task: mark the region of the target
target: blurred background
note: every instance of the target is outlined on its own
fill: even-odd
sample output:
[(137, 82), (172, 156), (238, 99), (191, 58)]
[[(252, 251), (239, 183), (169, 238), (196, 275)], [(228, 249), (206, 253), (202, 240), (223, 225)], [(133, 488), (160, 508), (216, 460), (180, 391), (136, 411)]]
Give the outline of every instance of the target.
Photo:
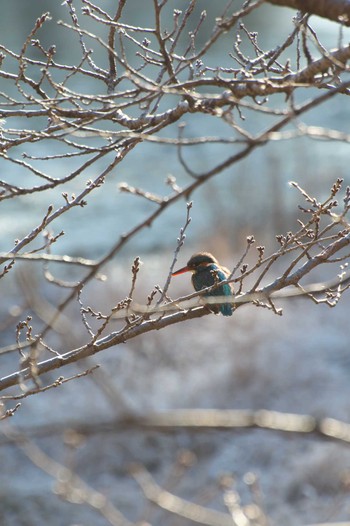
[[(282, 302), (283, 316), (249, 306), (239, 309), (231, 319), (211, 315), (144, 336), (111, 350), (61, 373), (67, 375), (99, 363), (102, 367), (91, 376), (25, 400), (11, 423), (58, 463), (71, 466), (88, 485), (102, 494), (132, 521), (147, 521), (155, 525), (179, 525), (192, 523), (157, 510), (146, 501), (130, 473), (130, 465), (138, 461), (150, 471), (159, 484), (192, 501), (218, 509), (224, 509), (222, 479), (227, 476), (246, 506), (253, 501), (248, 474), (254, 474), (261, 507), (269, 518), (256, 524), (282, 524), (286, 526), (350, 519), (350, 451), (346, 445), (316, 438), (261, 430), (177, 432), (142, 431), (114, 424), (120, 416), (130, 412), (141, 415), (178, 408), (266, 409), (350, 420), (350, 401), (348, 326), (349, 299), (345, 295), (335, 309), (302, 300)], [(201, 250), (211, 251), (228, 267), (233, 268), (244, 250), (246, 235), (254, 234), (258, 244), (276, 249), (274, 235), (296, 228), (300, 195), (287, 184), (293, 179), (319, 199), (326, 197), (336, 178), (340, 177), (350, 184), (348, 169), (349, 144), (315, 140), (305, 137), (292, 140), (271, 142), (211, 180), (193, 194), (192, 222), (178, 263), (183, 267), (192, 253)], [(172, 175), (181, 187), (191, 180), (177, 159), (175, 147), (144, 142), (131, 152), (82, 210), (74, 209), (54, 222), (54, 233), (64, 230), (65, 234), (53, 248), (54, 253), (93, 258), (102, 256), (118, 236), (134, 227), (154, 209), (153, 203), (119, 192), (118, 185), (123, 182), (163, 196), (171, 192), (165, 180)], [(0, 522), (6, 526), (76, 525), (101, 525), (113, 523), (79, 495), (62, 495), (62, 487), (9, 439), (9, 424), (4, 422), (5, 433), (0, 439)], [(151, 228), (132, 239), (105, 270), (108, 281), (90, 283), (84, 292), (84, 300), (103, 313), (126, 295), (130, 287), (132, 260), (140, 255), (142, 264), (135, 298), (142, 304), (155, 284), (164, 285), (179, 232), (186, 218), (186, 202), (179, 202), (169, 208)], [(49, 9), (53, 20), (39, 33), (43, 45), (56, 44), (58, 61), (75, 64), (81, 57), (76, 35), (56, 23), (59, 19), (71, 23), (66, 7), (59, 2), (16, 0), (8, 3), (2, 13), (1, 43), (18, 53), (38, 17)], [(97, 169), (103, 171), (103, 163), (49, 194), (43, 192), (0, 203), (0, 252), (4, 252), (41, 221), (49, 202), (57, 206), (62, 200), (61, 192), (78, 193)], [(18, 299), (27, 294), (28, 301), (40, 293), (42, 301), (55, 304), (64, 293), (57, 288), (42, 285), (40, 267), (23, 262), (12, 280), (1, 280), (1, 347), (14, 342), (14, 332), (7, 320), (23, 309)], [(294, 11), (264, 5), (245, 20), (248, 30), (257, 31), (261, 48), (274, 48), (292, 32)], [(345, 96), (339, 96), (303, 116), (303, 123), (348, 132), (349, 108)], [(71, 308), (63, 315), (61, 331), (52, 336), (52, 344), (64, 351), (84, 343), (87, 336), (79, 318), (79, 308)], [(184, 156), (191, 169), (200, 174), (226, 157), (231, 147), (209, 144), (184, 150)], [(193, 114), (183, 130), (186, 137), (227, 135), (227, 127), (218, 119)], [(313, 16), (310, 23), (327, 50), (349, 40), (349, 31)], [(134, 25), (153, 26), (153, 2), (127, 2), (123, 20)], [(16, 184), (30, 185), (30, 174), (0, 158), (1, 171)], [(255, 133), (271, 125), (271, 117), (247, 111), (244, 127)], [(204, 9), (209, 13), (203, 27), (203, 40), (218, 13), (216, 3), (201, 0), (195, 8), (198, 14)], [(191, 291), (188, 274), (171, 282), (170, 294), (174, 297)], [(215, 45), (208, 56), (206, 65), (224, 63), (222, 47)], [(68, 168), (64, 162), (50, 164), (52, 177)], [(183, 0), (169, 2), (169, 25), (174, 8), (183, 8)], [(6, 356), (1, 359), (4, 373), (12, 371), (13, 362)], [(97, 48), (93, 59), (106, 65), (106, 55)], [(115, 1), (105, 0), (102, 9), (114, 14)], [(178, 124), (166, 129), (163, 135), (176, 137)], [(59, 270), (66, 278), (75, 279), (74, 270)], [(88, 426), (84, 433), (69, 433), (67, 429)], [(8, 92), (9, 84), (0, 79), (0, 92)], [(98, 81), (93, 89), (100, 94), (105, 89)], [(50, 373), (44, 382), (54, 381), (58, 374)], [(282, 95), (274, 103), (281, 108), (285, 103)], [(225, 53), (233, 35), (226, 34)], [(190, 453), (188, 464), (182, 462), (184, 452)], [(84, 27), (96, 31), (89, 19)], [(32, 145), (32, 155), (41, 146)], [(315, 280), (331, 276), (315, 275)]]

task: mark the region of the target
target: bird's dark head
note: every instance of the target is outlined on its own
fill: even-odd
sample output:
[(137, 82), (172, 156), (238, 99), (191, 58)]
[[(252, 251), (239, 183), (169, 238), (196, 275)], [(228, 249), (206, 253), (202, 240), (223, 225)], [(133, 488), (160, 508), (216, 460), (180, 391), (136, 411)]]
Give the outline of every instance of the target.
[(204, 269), (211, 265), (218, 265), (216, 258), (211, 254), (207, 252), (201, 252), (193, 255), (188, 262), (186, 266), (173, 273), (172, 275), (175, 276), (189, 271), (194, 272)]

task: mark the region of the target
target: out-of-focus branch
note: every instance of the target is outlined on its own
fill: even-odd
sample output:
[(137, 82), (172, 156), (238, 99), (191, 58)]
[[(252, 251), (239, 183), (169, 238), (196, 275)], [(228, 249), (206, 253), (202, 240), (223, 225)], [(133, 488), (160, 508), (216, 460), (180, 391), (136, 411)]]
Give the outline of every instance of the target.
[[(66, 456), (66, 463), (60, 463), (49, 456), (34, 442), (33, 437), (62, 435), (62, 426), (36, 426), (33, 430), (28, 429), (24, 432), (10, 425), (3, 425), (0, 444), (13, 443), (39, 468), (51, 476), (55, 483), (55, 492), (65, 499), (74, 494), (80, 497), (76, 502), (93, 506), (112, 526), (133, 526), (131, 522), (101, 493), (90, 486), (75, 473), (72, 456), (87, 436), (97, 433), (123, 433), (126, 429), (153, 430), (176, 433), (184, 429), (190, 432), (199, 433), (210, 429), (223, 431), (265, 429), (273, 432), (292, 433), (307, 436), (312, 434), (327, 440), (338, 440), (344, 443), (350, 444), (350, 424), (331, 418), (318, 419), (312, 416), (264, 410), (253, 411), (245, 410), (201, 410), (195, 409), (185, 410), (181, 409), (158, 413), (154, 413), (141, 417), (131, 417), (113, 422), (83, 423), (78, 426), (75, 422), (64, 435), (66, 447), (71, 454)], [(149, 471), (141, 464), (131, 464), (130, 473), (140, 486), (146, 498), (160, 508), (179, 517), (208, 526), (221, 526), (266, 524), (266, 520), (256, 521), (256, 514), (251, 518), (247, 508), (240, 503), (239, 495), (232, 485), (232, 478), (221, 481), (221, 489), (224, 495), (224, 500), (228, 508), (228, 513), (221, 512), (178, 496), (164, 486), (159, 485)], [(194, 456), (188, 452), (183, 452), (176, 462), (181, 462), (182, 471), (190, 467)], [(348, 523), (324, 523), (323, 526), (342, 526)], [(320, 522), (313, 526), (322, 526)]]
[(70, 265), (74, 265), (86, 267), (91, 267), (96, 265), (96, 260), (87, 259), (82, 257), (74, 257), (66, 255), (41, 254), (27, 253), (17, 254), (11, 253), (10, 254), (0, 253), (0, 260), (9, 258), (15, 260), (25, 260), (39, 262), (49, 262), (62, 263)]
[[(325, 440), (338, 441), (350, 445), (350, 424), (340, 420), (328, 417), (318, 418), (312, 415), (280, 412), (262, 409), (255, 411), (247, 409), (197, 409), (178, 409), (159, 412), (153, 412), (145, 415), (133, 414), (126, 415), (116, 420), (95, 423), (85, 422), (70, 422), (69, 427), (78, 433), (87, 436), (99, 433), (114, 433), (134, 429), (141, 429), (169, 433), (185, 429), (193, 433), (198, 433), (212, 429), (231, 432), (235, 430), (240, 431), (245, 430), (258, 429), (289, 434), (293, 433), (305, 436), (311, 435)], [(26, 428), (26, 432), (29, 437), (39, 437), (50, 436), (63, 433), (61, 424), (52, 424)], [(0, 444), (8, 443), (13, 440), (10, 436), (0, 438)], [(16, 399), (15, 397), (7, 396), (6, 400)]]
[[(146, 498), (161, 508), (179, 517), (186, 518), (192, 522), (207, 526), (233, 526), (237, 525), (230, 515), (202, 506), (179, 497), (162, 488), (157, 484), (148, 471), (139, 465), (134, 465), (131, 471), (132, 474), (140, 486)], [(250, 524), (246, 522), (247, 526)]]
[(272, 0), (266, 0), (273, 5), (289, 7), (293, 9), (297, 9), (303, 12), (313, 14), (345, 25), (350, 27), (350, 5), (348, 0)]
[(69, 467), (62, 464), (53, 459), (33, 442), (24, 435), (11, 426), (7, 426), (1, 430), (12, 442), (16, 444), (31, 461), (36, 466), (53, 478), (55, 482), (55, 492), (60, 495), (62, 499), (70, 500), (71, 496), (74, 494), (80, 498), (77, 502), (91, 506), (94, 510), (99, 512), (108, 522), (112, 526), (136, 526), (130, 521), (101, 493), (90, 486)]

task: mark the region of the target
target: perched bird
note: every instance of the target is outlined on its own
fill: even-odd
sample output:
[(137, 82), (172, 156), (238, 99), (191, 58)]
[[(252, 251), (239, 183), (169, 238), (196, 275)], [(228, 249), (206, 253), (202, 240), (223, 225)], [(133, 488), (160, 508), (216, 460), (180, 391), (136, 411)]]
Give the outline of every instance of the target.
[[(227, 279), (230, 274), (229, 270), (221, 266), (212, 254), (205, 252), (200, 252), (191, 257), (186, 266), (174, 272), (171, 276), (175, 276), (184, 273), (188, 271), (192, 272), (192, 283), (195, 290), (198, 291)], [(213, 312), (217, 313), (221, 312), (225, 316), (231, 316), (233, 311), (233, 307), (232, 303), (222, 303), (220, 304), (210, 304), (210, 308)], [(225, 284), (220, 286), (219, 286), (207, 294), (207, 296), (233, 296), (233, 289), (230, 284)]]

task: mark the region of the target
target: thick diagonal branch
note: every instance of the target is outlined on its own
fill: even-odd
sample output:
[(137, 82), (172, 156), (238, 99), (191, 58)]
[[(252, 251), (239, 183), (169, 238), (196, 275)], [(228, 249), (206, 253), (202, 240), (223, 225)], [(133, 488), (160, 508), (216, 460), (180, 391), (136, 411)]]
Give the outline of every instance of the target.
[(350, 4), (349, 0), (267, 0), (270, 4), (288, 7), (319, 16), (333, 21), (340, 22), (347, 26), (350, 26)]

